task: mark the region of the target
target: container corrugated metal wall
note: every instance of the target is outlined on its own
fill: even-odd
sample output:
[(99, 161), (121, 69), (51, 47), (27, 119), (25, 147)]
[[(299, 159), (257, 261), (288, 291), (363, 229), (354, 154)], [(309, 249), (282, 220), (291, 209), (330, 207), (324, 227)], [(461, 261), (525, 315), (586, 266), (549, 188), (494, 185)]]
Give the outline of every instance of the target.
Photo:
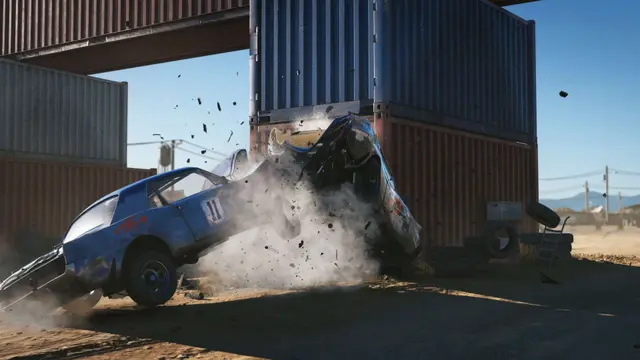
[[(384, 156), (390, 166), (398, 192), (404, 199), (412, 213), (423, 227), (422, 237), (430, 247), (462, 246), (464, 237), (481, 234), (485, 224), (487, 203), (494, 201), (509, 201), (520, 202), (524, 205), (531, 201), (537, 201), (537, 149), (533, 146), (500, 140), (465, 132), (387, 116), (383, 114), (374, 121), (374, 127), (381, 140)], [(256, 126), (252, 132), (252, 148), (259, 153), (265, 152), (269, 132), (274, 126), (282, 130), (296, 128), (296, 123)], [(530, 219), (526, 218), (518, 225), (521, 232), (537, 232), (537, 225)]]
[(379, 80), (385, 91), (382, 101), (396, 103), (422, 109), (426, 109), (472, 123), (477, 123), (513, 133), (529, 134), (536, 118), (531, 118), (532, 94), (535, 94), (535, 84), (531, 76), (531, 69), (535, 67), (535, 58), (530, 56), (534, 45), (534, 25), (487, 1), (471, 0), (432, 0), (428, 1), (394, 0), (385, 4), (383, 29), (386, 36), (382, 45), (387, 50), (381, 67), (384, 76)]
[(127, 112), (128, 88), (126, 83), (119, 83), (42, 68), (11, 61), (0, 59), (0, 155), (11, 156), (32, 156), (69, 161), (81, 161), (126, 166), (127, 156)]
[(376, 11), (373, 0), (330, 0), (316, 1), (258, 0), (260, 12), (251, 12), (258, 26), (257, 41), (251, 43), (252, 53), (259, 60), (257, 70), (251, 72), (252, 88), (256, 89), (258, 101), (250, 116), (267, 117), (276, 110), (355, 101), (400, 105), (408, 109), (403, 117), (421, 121), (425, 118), (436, 120), (434, 116), (425, 116), (424, 111), (440, 114), (436, 124), (512, 140), (535, 143), (535, 24), (524, 20), (484, 0), (403, 0), (379, 2)]
[(259, 32), (258, 36), (259, 80), (259, 111), (317, 105), (341, 102), (373, 99), (372, 21), (372, 0), (328, 0), (324, 1), (308, 0), (258, 0)]
[[(486, 204), (492, 201), (511, 201), (525, 203), (537, 200), (537, 149), (529, 145), (520, 144), (397, 118), (384, 116), (375, 122), (376, 132), (381, 139), (384, 155), (391, 167), (398, 191), (423, 227), (423, 236), (431, 246), (462, 246), (465, 237), (482, 233), (486, 217)], [(532, 220), (525, 217), (520, 225), (519, 231), (537, 231), (537, 226)]]
[(0, 192), (3, 196), (0, 202), (0, 235), (11, 242), (18, 232), (29, 230), (46, 237), (59, 237), (63, 235), (71, 221), (85, 208), (101, 197), (130, 183), (156, 174), (156, 169), (134, 169), (92, 165), (44, 162), (12, 158), (0, 158)]
[(133, 30), (159, 24), (248, 6), (249, 0), (61, 0), (53, 1), (45, 0), (0, 0), (0, 56), (40, 49), (45, 47), (63, 44), (124, 31)]

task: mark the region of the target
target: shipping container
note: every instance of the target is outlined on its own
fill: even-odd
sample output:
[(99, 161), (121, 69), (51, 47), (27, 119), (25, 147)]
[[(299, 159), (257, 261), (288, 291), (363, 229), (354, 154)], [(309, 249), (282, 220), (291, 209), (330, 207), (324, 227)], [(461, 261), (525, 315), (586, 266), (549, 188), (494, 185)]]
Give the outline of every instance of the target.
[[(492, 202), (516, 202), (522, 215), (527, 202), (537, 201), (537, 148), (531, 145), (497, 139), (485, 136), (428, 124), (428, 121), (420, 122), (398, 118), (384, 112), (375, 117), (370, 117), (381, 143), (384, 156), (390, 166), (397, 190), (402, 197), (414, 216), (423, 227), (421, 236), (427, 247), (461, 247), (465, 237), (481, 234), (487, 221), (487, 205)], [(282, 130), (298, 128), (299, 121), (269, 125), (255, 126), (252, 130), (251, 141), (255, 152), (264, 153), (271, 128), (276, 127)], [(515, 222), (520, 232), (537, 232), (537, 225), (524, 215)]]
[[(432, 119), (440, 125), (512, 140), (534, 143), (536, 137), (535, 25), (485, 0), (404, 0), (377, 2), (373, 0), (294, 1), (280, 0), (253, 0), (249, 23), (255, 26), (251, 48), (253, 59), (250, 66), (252, 101), (249, 114), (255, 121), (286, 121), (315, 111), (318, 105), (359, 101), (359, 109), (374, 103), (400, 105), (408, 119)], [(298, 113), (291, 115), (292, 107)]]
[(36, 50), (51, 46), (67, 44), (100, 36), (135, 30), (146, 27), (198, 17), (215, 16), (219, 13), (248, 6), (248, 0), (112, 0), (91, 1), (79, 0), (55, 1), (29, 0), (0, 0), (0, 56)]
[[(383, 153), (390, 166), (398, 191), (423, 227), (423, 235), (429, 246), (462, 246), (463, 238), (482, 233), (487, 219), (487, 206), (489, 202), (519, 202), (523, 213), (527, 203), (538, 200), (537, 183), (537, 146), (506, 141), (489, 137), (408, 120), (384, 114), (375, 120), (375, 128), (383, 148)], [(537, 225), (524, 215), (519, 224), (519, 232), (537, 232)]]
[(121, 83), (42, 68), (8, 60), (0, 59), (0, 156), (18, 156), (43, 158), (55, 160), (99, 163), (125, 167), (127, 159), (127, 115), (128, 87), (127, 83)]
[(2, 255), (1, 246), (9, 247), (22, 253), (29, 253), (29, 248), (33, 248), (35, 252), (42, 251), (42, 247), (52, 246), (65, 232), (70, 223), (79, 213), (96, 200), (114, 190), (136, 181), (156, 174), (156, 169), (136, 169), (69, 163), (57, 163), (29, 160), (21, 158), (0, 158), (0, 192), (1, 196), (0, 207), (0, 255)]

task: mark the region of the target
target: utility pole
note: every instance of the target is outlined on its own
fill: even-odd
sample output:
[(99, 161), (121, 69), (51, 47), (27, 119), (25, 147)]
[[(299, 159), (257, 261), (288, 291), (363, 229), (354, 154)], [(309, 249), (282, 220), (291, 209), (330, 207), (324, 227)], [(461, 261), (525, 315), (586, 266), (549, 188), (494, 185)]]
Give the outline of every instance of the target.
[(609, 216), (609, 169), (607, 165), (605, 168), (605, 173), (604, 177), (605, 183), (605, 224), (608, 224)]
[(618, 213), (620, 213), (622, 209), (622, 196), (620, 191), (618, 194)]
[(585, 212), (589, 212), (590, 208), (589, 203), (589, 186), (588, 181), (585, 181)]
[(175, 156), (176, 142), (175, 140), (171, 140), (171, 170), (175, 170)]

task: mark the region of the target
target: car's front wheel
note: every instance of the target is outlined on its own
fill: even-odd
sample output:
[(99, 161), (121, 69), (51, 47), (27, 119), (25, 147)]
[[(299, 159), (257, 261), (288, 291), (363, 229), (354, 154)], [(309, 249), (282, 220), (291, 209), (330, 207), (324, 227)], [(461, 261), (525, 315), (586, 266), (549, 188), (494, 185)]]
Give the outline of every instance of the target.
[(172, 298), (176, 291), (178, 282), (176, 268), (175, 264), (170, 257), (161, 252), (154, 250), (146, 250), (138, 253), (132, 257), (127, 267), (126, 274), (126, 289), (128, 294), (137, 304), (147, 307), (153, 307), (164, 304)]

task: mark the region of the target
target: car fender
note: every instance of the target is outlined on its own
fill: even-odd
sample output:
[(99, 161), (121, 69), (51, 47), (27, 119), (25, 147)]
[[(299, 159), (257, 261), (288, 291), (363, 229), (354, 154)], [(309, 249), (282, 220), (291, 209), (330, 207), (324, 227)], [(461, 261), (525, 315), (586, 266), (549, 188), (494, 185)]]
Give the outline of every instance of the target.
[(102, 229), (85, 235), (64, 244), (63, 245), (63, 252), (67, 266), (67, 271), (71, 272), (90, 290), (98, 288), (102, 286), (108, 281), (114, 260), (113, 251), (109, 243), (108, 234), (109, 227)]
[(136, 239), (143, 236), (153, 236), (164, 241), (174, 257), (181, 250), (193, 244), (194, 238), (189, 228), (177, 209), (171, 206), (166, 206), (158, 208), (150, 209), (125, 218), (97, 231), (85, 235), (63, 245), (64, 254), (67, 262), (72, 264), (77, 276), (88, 288), (92, 289), (100, 287), (107, 283), (114, 275), (118, 277), (122, 268), (126, 251), (130, 244)]
[(170, 255), (176, 257), (184, 253), (185, 249), (192, 247), (195, 242), (194, 236), (186, 222), (178, 209), (171, 205), (159, 207), (147, 210), (121, 220), (111, 226), (114, 238), (113, 245), (113, 257), (115, 264), (116, 276), (120, 276), (126, 252), (129, 246), (137, 239), (141, 237), (149, 236), (157, 238), (164, 242), (170, 251)]

